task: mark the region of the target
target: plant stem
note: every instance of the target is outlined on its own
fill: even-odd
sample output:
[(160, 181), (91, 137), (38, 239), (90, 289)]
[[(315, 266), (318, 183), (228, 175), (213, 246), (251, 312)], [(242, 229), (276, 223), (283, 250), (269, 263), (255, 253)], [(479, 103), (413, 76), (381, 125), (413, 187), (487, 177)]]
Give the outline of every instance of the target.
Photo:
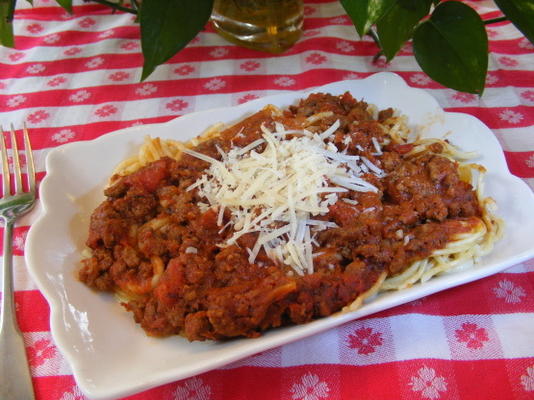
[[(373, 29), (370, 29), (368, 33), (373, 39), (376, 45), (381, 49), (379, 39), (376, 33)], [(376, 53), (373, 58), (373, 62), (376, 62), (381, 55), (383, 55), (383, 51), (382, 50), (378, 50), (380, 51)]]
[(6, 20), (8, 23), (12, 23), (14, 18), (14, 14), (16, 6), (16, 0), (12, 0), (9, 7), (7, 17), (6, 15)]
[(376, 32), (372, 29), (369, 29), (368, 33), (373, 39), (376, 44), (379, 48), (381, 47), (380, 44), (379, 39)]
[(483, 21), (485, 25), (496, 23), (506, 21), (509, 19), (505, 16), (501, 16), (503, 17), (500, 17)]
[(137, 10), (135, 10), (131, 8), (125, 7), (119, 4), (106, 0), (90, 0), (90, 1), (104, 5), (105, 5), (115, 10), (117, 10), (137, 15), (138, 14)]

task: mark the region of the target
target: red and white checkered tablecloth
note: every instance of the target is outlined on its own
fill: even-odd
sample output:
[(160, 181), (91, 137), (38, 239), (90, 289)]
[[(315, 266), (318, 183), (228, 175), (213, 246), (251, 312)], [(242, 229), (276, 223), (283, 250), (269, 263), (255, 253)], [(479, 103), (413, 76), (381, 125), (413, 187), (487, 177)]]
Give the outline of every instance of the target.
[[(490, 41), (489, 70), (486, 89), (482, 98), (445, 88), (431, 80), (416, 64), (409, 44), (390, 64), (372, 61), (377, 48), (370, 38), (359, 40), (350, 21), (337, 0), (306, 0), (304, 35), (290, 51), (276, 56), (230, 45), (208, 26), (182, 51), (140, 84), (142, 60), (138, 28), (131, 14), (111, 13), (107, 7), (75, 1), (74, 14), (69, 16), (51, 0), (34, 0), (34, 7), (21, 4), (15, 18), (16, 49), (0, 48), (0, 124), (21, 126), (24, 120), (31, 130), (40, 180), (45, 175), (44, 158), (50, 150), (65, 143), (92, 139), (126, 126), (163, 122), (189, 112), (242, 103), (263, 96), (312, 87), (339, 80), (365, 77), (378, 71), (394, 71), (403, 77), (410, 86), (426, 89), (446, 110), (473, 114), (490, 127), (502, 145), (511, 171), (534, 187), (534, 46), (509, 22), (487, 26)], [(308, 338), (248, 358), (219, 369), (128, 397), (135, 400), (281, 399), (304, 400), (353, 399), (534, 399), (534, 258), (495, 275), (391, 309)], [(48, 305), (26, 272), (23, 258), (25, 235), (38, 213), (36, 209), (16, 227), (14, 243), (16, 276), (15, 283), (18, 318), (25, 337), (37, 399), (44, 400), (80, 400), (85, 398), (74, 382), (70, 368), (54, 344), (50, 334)], [(501, 15), (491, 1), (465, 1), (487, 19)]]

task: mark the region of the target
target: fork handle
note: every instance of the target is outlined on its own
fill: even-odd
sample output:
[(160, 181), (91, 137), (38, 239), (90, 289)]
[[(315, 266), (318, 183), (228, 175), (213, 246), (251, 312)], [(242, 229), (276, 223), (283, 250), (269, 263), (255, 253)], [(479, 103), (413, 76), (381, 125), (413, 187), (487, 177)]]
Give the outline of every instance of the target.
[(4, 231), (3, 277), (2, 310), (0, 318), (0, 399), (5, 400), (31, 400), (35, 399), (29, 366), (25, 350), (23, 336), (18, 326), (16, 316), (13, 292), (13, 265), (12, 249), (13, 221), (6, 219)]

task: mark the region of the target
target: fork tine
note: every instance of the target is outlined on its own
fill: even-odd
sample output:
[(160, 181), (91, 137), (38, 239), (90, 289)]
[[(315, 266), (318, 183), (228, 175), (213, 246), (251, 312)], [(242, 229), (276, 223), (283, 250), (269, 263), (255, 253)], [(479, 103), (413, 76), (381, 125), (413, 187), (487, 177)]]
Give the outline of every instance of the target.
[(20, 163), (20, 157), (16, 137), (15, 131), (13, 126), (11, 123), (11, 144), (12, 150), (13, 168), (15, 183), (15, 194), (19, 194), (23, 191), (22, 184), (21, 172)]
[(2, 181), (3, 195), (6, 196), (10, 195), (10, 177), (8, 159), (5, 140), (4, 133), (3, 129), (0, 126), (0, 151), (2, 159)]
[(27, 171), (29, 186), (29, 190), (33, 192), (35, 189), (35, 170), (33, 154), (31, 144), (29, 137), (28, 129), (27, 128), (26, 123), (23, 124), (24, 141), (25, 151), (26, 157)]

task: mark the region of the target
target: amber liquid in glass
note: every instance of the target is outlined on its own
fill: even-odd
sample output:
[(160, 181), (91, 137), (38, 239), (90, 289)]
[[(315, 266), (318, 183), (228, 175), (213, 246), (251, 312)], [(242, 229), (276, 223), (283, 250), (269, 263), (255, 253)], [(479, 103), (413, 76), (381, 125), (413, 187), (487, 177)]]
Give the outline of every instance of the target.
[(303, 14), (303, 0), (214, 0), (212, 22), (217, 32), (225, 38), (241, 46), (274, 53), (280, 53), (291, 47), (299, 38), (302, 32)]

